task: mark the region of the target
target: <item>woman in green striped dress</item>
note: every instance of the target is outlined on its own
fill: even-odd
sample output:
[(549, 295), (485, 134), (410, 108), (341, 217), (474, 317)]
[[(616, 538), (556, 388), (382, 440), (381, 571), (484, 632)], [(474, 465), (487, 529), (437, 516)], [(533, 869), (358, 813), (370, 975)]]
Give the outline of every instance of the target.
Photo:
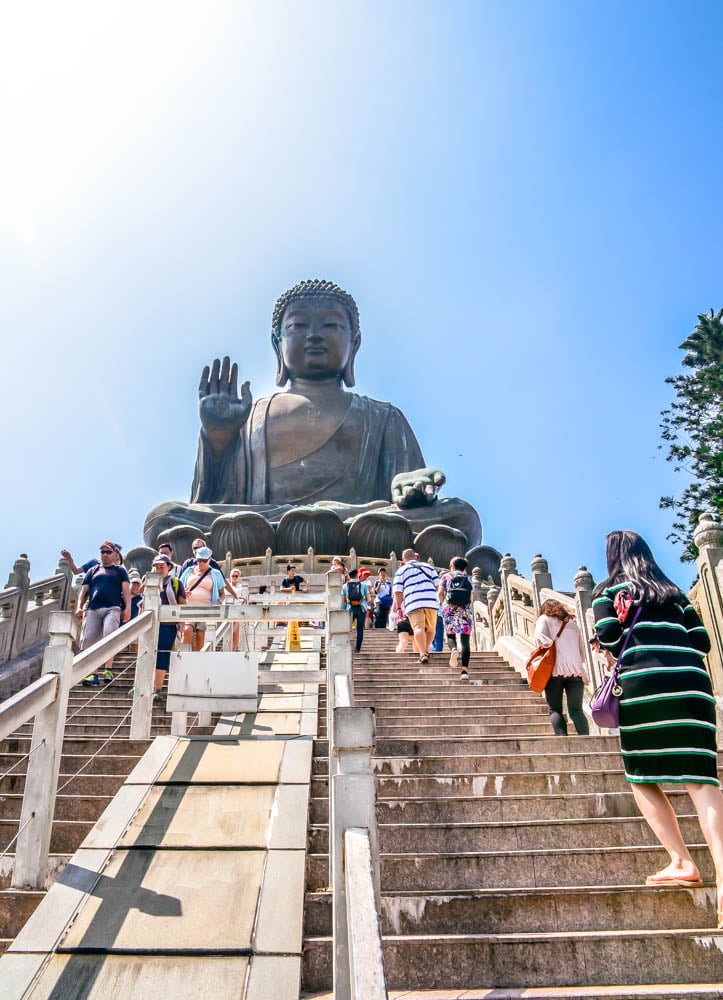
[(715, 703), (703, 656), (710, 650), (710, 639), (689, 599), (662, 573), (645, 541), (633, 531), (617, 531), (607, 535), (607, 579), (595, 589), (593, 604), (597, 636), (602, 647), (617, 657), (632, 623), (632, 632), (620, 664), (620, 738), (625, 773), (642, 814), (670, 857), (670, 864), (646, 879), (648, 886), (702, 886), (698, 869), (682, 837), (676, 815), (660, 784), (670, 782), (684, 786), (693, 803), (716, 867), (718, 923), (723, 926), (723, 797), (718, 783)]

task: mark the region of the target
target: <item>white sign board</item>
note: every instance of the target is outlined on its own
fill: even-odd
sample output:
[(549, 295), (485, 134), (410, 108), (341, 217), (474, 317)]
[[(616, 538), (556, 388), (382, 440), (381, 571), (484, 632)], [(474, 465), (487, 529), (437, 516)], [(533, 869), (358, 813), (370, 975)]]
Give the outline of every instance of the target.
[(167, 710), (171, 712), (204, 711), (213, 712), (256, 712), (258, 705), (258, 675), (259, 653), (254, 651), (244, 652), (200, 652), (180, 651), (171, 655), (168, 687)]

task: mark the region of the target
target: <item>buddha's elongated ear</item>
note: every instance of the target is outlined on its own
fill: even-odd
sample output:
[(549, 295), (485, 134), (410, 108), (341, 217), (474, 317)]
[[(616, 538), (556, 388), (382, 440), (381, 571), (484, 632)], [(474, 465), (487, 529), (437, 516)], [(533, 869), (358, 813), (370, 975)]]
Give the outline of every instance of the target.
[(272, 334), (272, 345), (276, 354), (277, 360), (277, 365), (276, 382), (277, 386), (281, 387), (285, 386), (289, 379), (289, 373), (284, 363), (282, 353), (280, 339), (276, 334)]
[(348, 360), (342, 372), (342, 380), (349, 389), (355, 385), (354, 364), (355, 358), (360, 346), (361, 340), (361, 336), (359, 332), (352, 336), (350, 355)]

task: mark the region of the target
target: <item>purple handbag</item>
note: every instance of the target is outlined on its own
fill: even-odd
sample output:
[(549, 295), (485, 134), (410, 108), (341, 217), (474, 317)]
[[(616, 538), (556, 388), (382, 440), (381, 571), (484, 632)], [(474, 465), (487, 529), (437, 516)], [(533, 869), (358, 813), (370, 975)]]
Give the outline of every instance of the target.
[(614, 729), (619, 728), (619, 714), (620, 704), (619, 700), (623, 690), (618, 681), (620, 663), (642, 609), (642, 604), (637, 609), (620, 653), (610, 673), (594, 692), (591, 701), (591, 714), (594, 721), (599, 727)]

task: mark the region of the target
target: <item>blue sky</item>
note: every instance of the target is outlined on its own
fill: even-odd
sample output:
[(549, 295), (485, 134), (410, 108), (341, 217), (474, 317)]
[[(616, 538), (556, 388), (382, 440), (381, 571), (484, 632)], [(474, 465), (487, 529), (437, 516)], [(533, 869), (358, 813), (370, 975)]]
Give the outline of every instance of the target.
[(720, 3), (580, 2), (272, 2), (17, 5), (0, 16), (0, 82), (5, 148), (0, 170), (0, 302), (3, 328), (4, 470), (0, 571), (6, 575), (19, 551), (30, 554), (33, 579), (53, 571), (61, 546), (86, 560), (108, 535), (129, 547), (140, 542), (145, 512), (163, 499), (188, 499), (198, 433), (197, 388), (201, 367), (220, 353), (232, 354), (257, 398), (274, 388), (269, 316), (278, 293), (305, 277), (326, 277), (349, 289), (360, 306), (363, 342), (356, 366), (357, 391), (400, 405), (416, 431), (427, 461), (448, 473), (446, 493), (470, 500), (482, 515), (486, 542), (514, 555), (524, 576), (537, 551), (548, 558), (556, 587), (568, 589), (581, 562), (603, 577), (605, 532), (628, 527), (644, 533), (665, 569), (683, 585), (694, 577), (665, 538), (672, 520), (657, 499), (686, 485), (659, 451), (659, 411), (672, 400), (664, 378), (679, 371), (682, 343), (702, 310), (721, 307), (721, 74), (717, 46), (723, 27)]

